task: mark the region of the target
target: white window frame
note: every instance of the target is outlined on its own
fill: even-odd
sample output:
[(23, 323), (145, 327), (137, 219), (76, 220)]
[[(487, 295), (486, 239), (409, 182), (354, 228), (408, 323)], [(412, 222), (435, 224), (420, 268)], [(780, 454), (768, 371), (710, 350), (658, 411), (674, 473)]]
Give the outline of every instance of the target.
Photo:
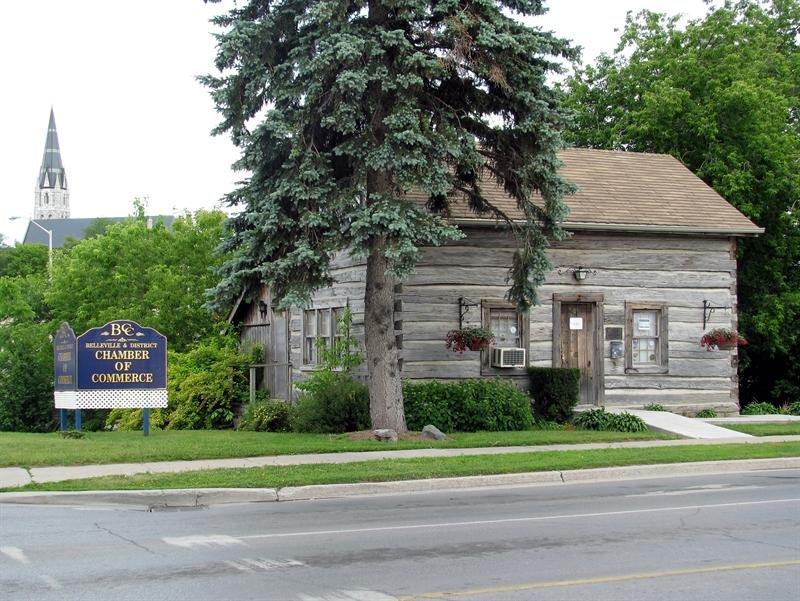
[[(665, 374), (669, 372), (669, 330), (668, 307), (665, 303), (655, 302), (625, 302), (625, 373), (630, 374)], [(633, 350), (634, 339), (652, 339), (656, 339), (655, 348), (656, 362), (651, 364), (644, 364), (634, 363)], [(657, 318), (656, 329), (656, 336), (644, 337), (634, 337), (636, 314), (644, 311), (655, 312)]]

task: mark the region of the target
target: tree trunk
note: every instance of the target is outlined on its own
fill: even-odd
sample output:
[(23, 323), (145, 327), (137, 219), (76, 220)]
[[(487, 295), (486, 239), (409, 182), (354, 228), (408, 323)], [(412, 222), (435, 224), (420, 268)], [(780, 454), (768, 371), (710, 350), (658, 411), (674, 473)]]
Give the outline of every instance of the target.
[(388, 262), (384, 255), (385, 239), (377, 238), (373, 242), (367, 261), (365, 312), (365, 340), (371, 417), (373, 428), (389, 428), (401, 433), (407, 430), (405, 422), (399, 364), (399, 358), (394, 329), (394, 290), (395, 280), (387, 276), (386, 271)]
[[(373, 428), (391, 428), (399, 434), (407, 430), (405, 420), (399, 366), (399, 359), (394, 328), (394, 292), (395, 280), (387, 275), (388, 261), (385, 256), (387, 241), (385, 235), (374, 235), (369, 242), (365, 291), (365, 340), (371, 417)], [(383, 90), (380, 82), (372, 81), (368, 86), (368, 96), (374, 111), (370, 123), (370, 129), (374, 143), (379, 146), (385, 142), (386, 128), (384, 122), (394, 101), (393, 94)], [(382, 198), (394, 192), (390, 171), (370, 169), (367, 173), (367, 203), (371, 204), (375, 198)], [(368, 0), (368, 20), (374, 27), (382, 27), (387, 21), (390, 12), (382, 0)], [(388, 50), (383, 59), (387, 69), (391, 69), (391, 58)]]

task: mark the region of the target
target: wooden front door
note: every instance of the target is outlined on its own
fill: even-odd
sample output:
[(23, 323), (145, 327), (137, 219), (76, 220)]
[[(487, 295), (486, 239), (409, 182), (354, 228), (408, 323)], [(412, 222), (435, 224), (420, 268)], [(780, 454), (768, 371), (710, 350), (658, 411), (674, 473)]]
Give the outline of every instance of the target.
[(560, 336), (560, 351), (561, 367), (579, 368), (581, 372), (580, 383), (580, 404), (598, 404), (598, 388), (596, 378), (598, 357), (597, 356), (596, 326), (595, 321), (596, 315), (594, 303), (577, 302), (561, 303)]

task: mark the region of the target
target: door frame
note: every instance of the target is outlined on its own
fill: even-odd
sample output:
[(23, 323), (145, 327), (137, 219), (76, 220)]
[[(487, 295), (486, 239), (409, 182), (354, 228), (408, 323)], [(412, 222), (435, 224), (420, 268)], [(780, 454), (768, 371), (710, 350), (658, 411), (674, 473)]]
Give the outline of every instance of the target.
[(604, 313), (603, 309), (604, 299), (603, 293), (553, 293), (552, 344), (552, 367), (561, 367), (561, 315), (563, 303), (584, 303), (592, 305), (592, 317), (594, 321), (594, 385), (592, 404), (600, 406), (604, 404)]

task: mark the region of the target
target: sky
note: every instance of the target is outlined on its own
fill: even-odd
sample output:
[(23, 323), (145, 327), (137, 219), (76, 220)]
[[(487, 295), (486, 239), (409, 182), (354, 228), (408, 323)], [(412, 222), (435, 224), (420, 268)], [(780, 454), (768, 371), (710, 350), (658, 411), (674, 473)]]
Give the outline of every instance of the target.
[[(0, 25), (0, 54), (3, 58), (0, 116), (0, 232), (9, 240), (21, 240), (33, 211), (35, 185), (41, 163), (50, 108), (54, 110), (62, 157), (69, 183), (71, 217), (111, 217), (131, 214), (134, 198), (146, 199), (149, 214), (171, 214), (221, 206), (220, 199), (243, 176), (230, 170), (239, 153), (227, 137), (209, 135), (219, 120), (207, 90), (196, 81), (196, 76), (214, 72), (215, 43), (209, 18), (234, 4), (234, 0), (209, 5), (200, 0), (139, 0), (135, 3), (104, 0), (27, 0), (5, 4)], [(708, 10), (703, 0), (547, 0), (549, 12), (531, 23), (569, 39), (583, 48), (583, 61), (590, 62), (601, 52), (610, 52), (616, 44), (627, 12), (648, 9), (699, 19)]]

